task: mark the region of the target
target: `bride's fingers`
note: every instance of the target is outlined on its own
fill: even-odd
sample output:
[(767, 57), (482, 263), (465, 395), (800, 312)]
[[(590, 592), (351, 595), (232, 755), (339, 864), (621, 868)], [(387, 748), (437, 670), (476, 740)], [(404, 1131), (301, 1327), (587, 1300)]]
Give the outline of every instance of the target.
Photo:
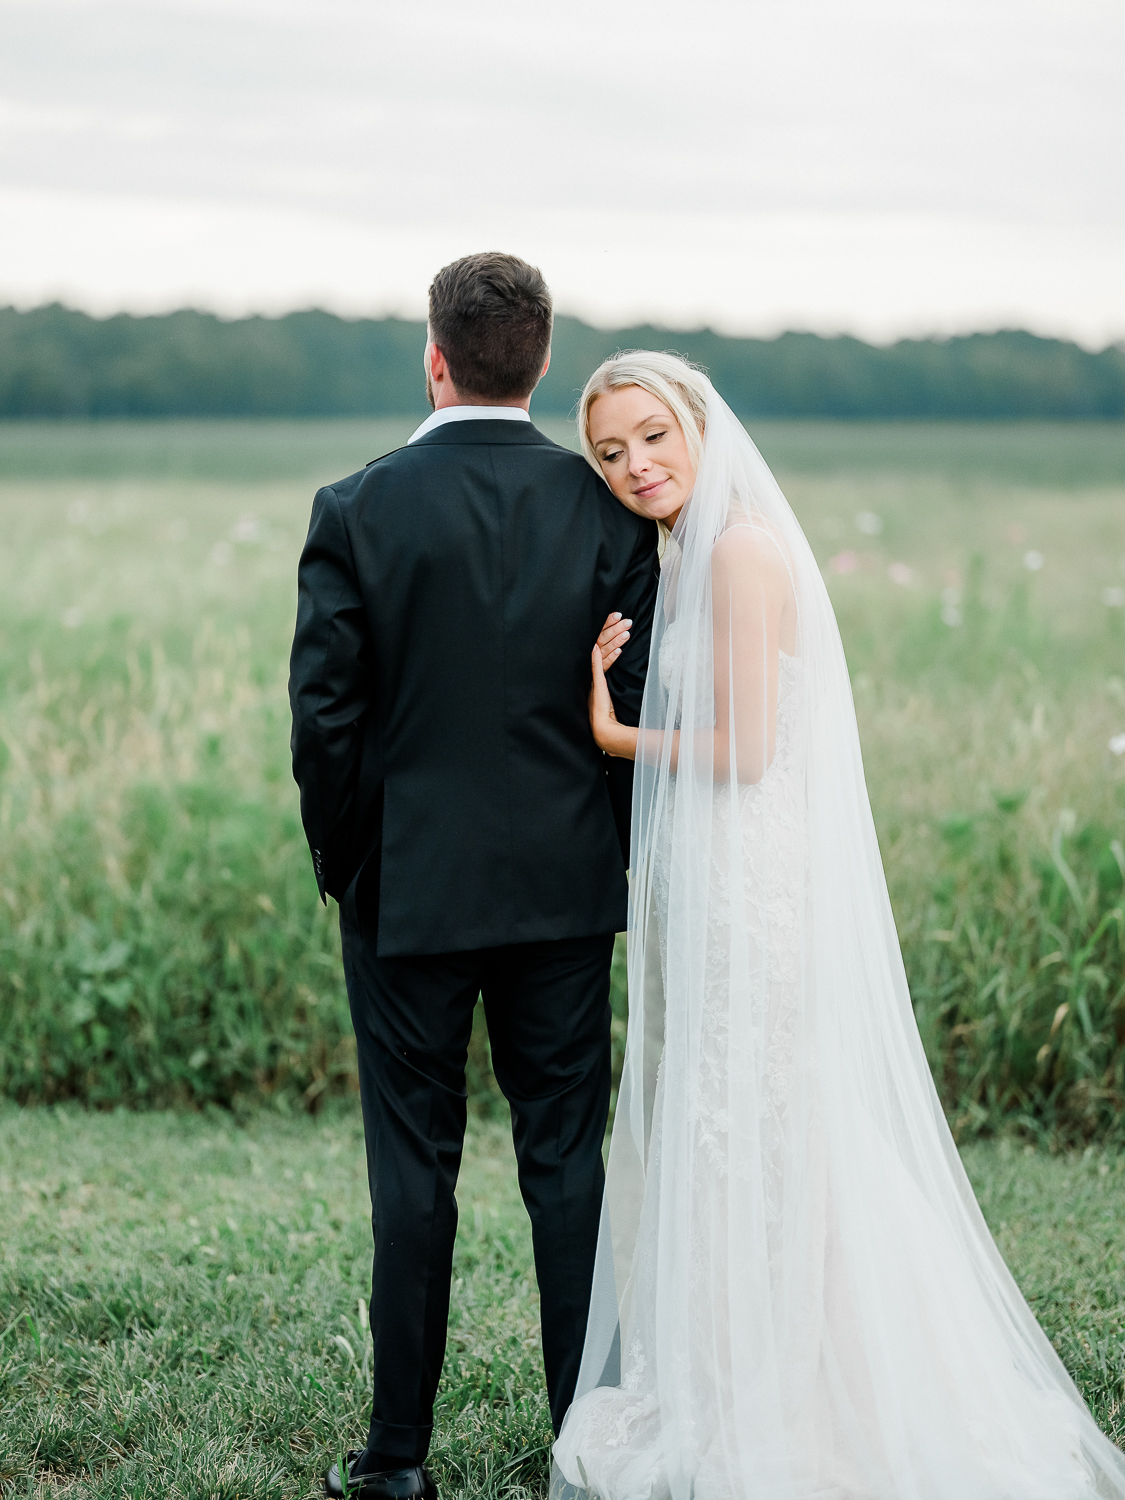
[(618, 628), (612, 633), (598, 638), (598, 645), (604, 656), (608, 651), (621, 648), (624, 643), (629, 639), (631, 631), (623, 626)]
[(610, 615), (598, 636), (598, 645), (604, 648), (609, 642), (618, 640), (622, 637), (627, 638), (632, 624), (632, 619), (623, 619), (620, 613)]
[(598, 637), (597, 646), (602, 656), (603, 666), (608, 667), (619, 656), (624, 645), (630, 637), (631, 620), (623, 619), (619, 616), (612, 616)]

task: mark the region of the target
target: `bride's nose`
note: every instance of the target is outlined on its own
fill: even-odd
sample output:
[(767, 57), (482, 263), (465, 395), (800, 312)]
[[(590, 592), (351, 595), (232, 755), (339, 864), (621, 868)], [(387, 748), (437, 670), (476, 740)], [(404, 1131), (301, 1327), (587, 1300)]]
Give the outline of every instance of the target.
[(644, 447), (638, 447), (630, 453), (629, 472), (634, 475), (643, 474), (651, 465)]

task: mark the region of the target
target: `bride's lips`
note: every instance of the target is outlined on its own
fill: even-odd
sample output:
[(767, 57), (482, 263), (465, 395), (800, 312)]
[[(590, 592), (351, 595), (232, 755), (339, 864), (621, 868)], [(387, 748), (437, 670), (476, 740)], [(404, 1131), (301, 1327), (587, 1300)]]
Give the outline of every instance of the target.
[(667, 477), (647, 486), (634, 490), (634, 495), (639, 498), (650, 498), (657, 493), (660, 488), (667, 482)]

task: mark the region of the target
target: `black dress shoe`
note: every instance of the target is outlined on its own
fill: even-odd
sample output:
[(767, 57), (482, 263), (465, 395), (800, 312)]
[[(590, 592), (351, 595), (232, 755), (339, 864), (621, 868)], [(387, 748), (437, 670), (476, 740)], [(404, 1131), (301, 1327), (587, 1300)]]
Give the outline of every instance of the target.
[(349, 1450), (345, 1459), (348, 1473), (347, 1487), (342, 1483), (338, 1464), (333, 1464), (325, 1475), (325, 1495), (332, 1498), (348, 1496), (350, 1500), (437, 1500), (437, 1489), (428, 1471), (420, 1465), (359, 1475), (354, 1472), (356, 1462), (364, 1456), (364, 1450)]

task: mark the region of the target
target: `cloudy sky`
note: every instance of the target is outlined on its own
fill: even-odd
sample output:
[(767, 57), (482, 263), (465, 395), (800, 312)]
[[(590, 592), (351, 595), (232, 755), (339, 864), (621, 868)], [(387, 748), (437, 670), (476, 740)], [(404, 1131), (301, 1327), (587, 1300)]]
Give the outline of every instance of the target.
[(99, 311), (201, 305), (232, 313), (318, 304), (351, 313), (421, 312), (430, 275), (440, 264), (475, 248), (508, 248), (542, 265), (561, 308), (610, 324), (642, 318), (755, 332), (801, 327), (874, 336), (1020, 325), (1100, 343), (1125, 336), (1125, 0), (413, 0), (0, 0), (0, 301), (28, 305), (55, 297)]

